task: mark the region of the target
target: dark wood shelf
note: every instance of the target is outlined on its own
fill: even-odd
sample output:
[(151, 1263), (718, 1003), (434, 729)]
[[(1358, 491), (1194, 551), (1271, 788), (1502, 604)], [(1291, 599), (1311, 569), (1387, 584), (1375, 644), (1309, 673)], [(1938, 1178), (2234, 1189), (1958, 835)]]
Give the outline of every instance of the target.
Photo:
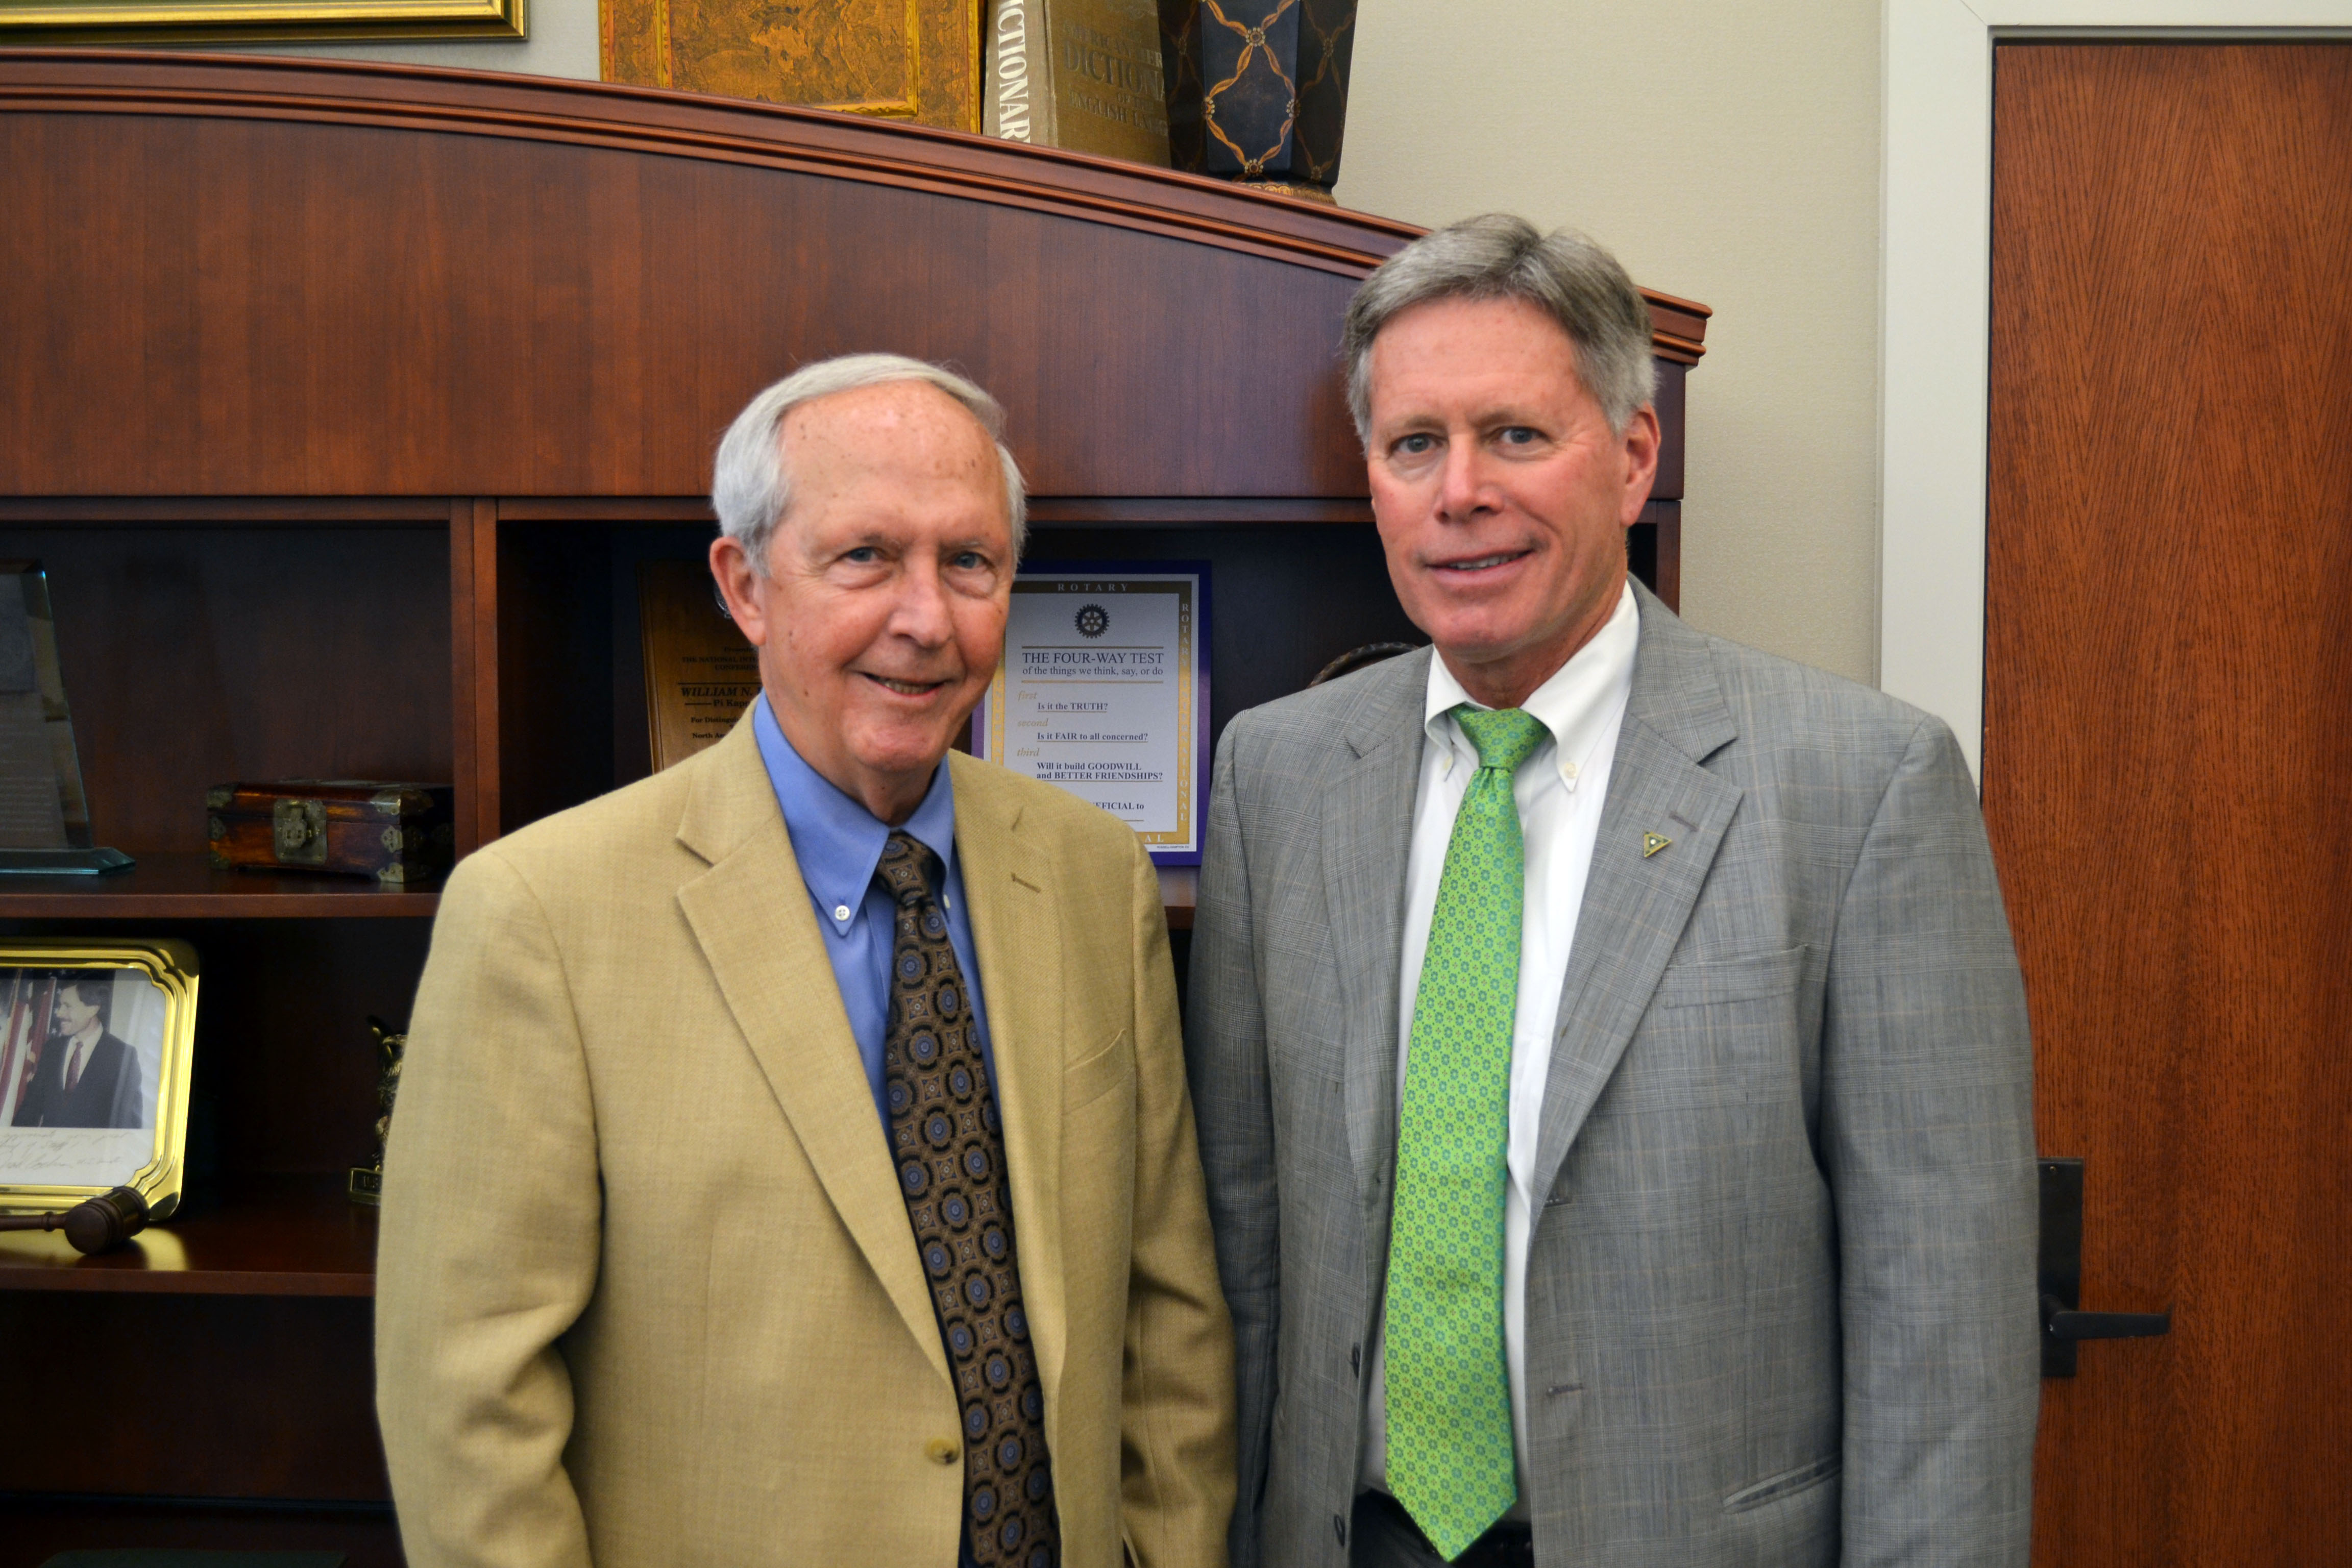
[(1158, 868), (1167, 921), (1171, 930), (1191, 930), (1198, 894), (1199, 868), (1191, 866)]
[(374, 1290), (377, 1212), (347, 1199), (343, 1177), (318, 1175), (233, 1177), (214, 1205), (150, 1228), (119, 1252), (82, 1258), (56, 1232), (0, 1232), (0, 1290), (75, 1290), (246, 1296), (371, 1297)]
[[(363, 879), (288, 873), (217, 870), (202, 853), (141, 853), (135, 868), (105, 877), (10, 877), (0, 879), (0, 920), (229, 919), (344, 917), (431, 917), (438, 908), (438, 887), (419, 890), (389, 889)], [(1162, 895), (1171, 927), (1189, 928), (1197, 889), (1197, 868), (1162, 868)]]
[(438, 889), (388, 888), (369, 879), (311, 873), (224, 870), (214, 868), (206, 853), (133, 851), (137, 863), (130, 869), (104, 876), (0, 877), (0, 919), (103, 919), (108, 920), (398, 917), (430, 917), (437, 908)]
[[(1026, 516), (1033, 526), (1141, 527), (1247, 526), (1264, 524), (1370, 524), (1374, 521), (1369, 499), (1360, 495), (1325, 497), (1266, 496), (1076, 496), (1032, 494), (1025, 499)], [(509, 496), (496, 499), (497, 515), (501, 522), (554, 521), (688, 525), (709, 531), (717, 521), (707, 497), (699, 496)], [(130, 508), (136, 502), (82, 502), (82, 510), (91, 518), (110, 520), (116, 513), (107, 508)], [(0, 497), (0, 521), (8, 518), (7, 500)]]

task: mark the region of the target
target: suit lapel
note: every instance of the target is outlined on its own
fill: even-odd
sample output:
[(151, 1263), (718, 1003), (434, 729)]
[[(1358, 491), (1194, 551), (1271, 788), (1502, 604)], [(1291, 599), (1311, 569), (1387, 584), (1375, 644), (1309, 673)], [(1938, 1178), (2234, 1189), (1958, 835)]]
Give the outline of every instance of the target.
[(1322, 851), (1326, 896), (1339, 973), (1348, 1134), (1359, 1195), (1367, 1214), (1384, 1218), (1381, 1198), (1393, 1157), (1396, 1131), (1399, 983), (1405, 887), (1423, 743), (1423, 721), (1430, 653), (1425, 651), (1391, 660), (1365, 679), (1369, 688), (1345, 725), (1347, 748), (1323, 780)]
[[(1549, 1194), (1569, 1149), (1629, 1043), (1688, 921), (1743, 792), (1700, 764), (1738, 732), (1715, 677), (1705, 642), (1636, 584), (1642, 626), (1634, 671), (1565, 978), (1545, 1095), (1532, 1193)], [(1672, 841), (1654, 853), (1644, 854), (1650, 833)]]
[(712, 864), (677, 892), (678, 902), (776, 1100), (840, 1216), (916, 1339), (944, 1380), (948, 1368), (896, 1176), (873, 1107), (872, 1094), (772, 790), (748, 721), (738, 726), (700, 765), (677, 838)]
[[(1065, 992), (1058, 913), (1050, 859), (1034, 832), (1022, 832), (1023, 810), (997, 771), (952, 752), (950, 761), (956, 802), (956, 839), (990, 1037), (994, 1084), (1002, 1113), (1024, 1301), (1031, 1322), (1041, 1382), (1050, 1404), (1056, 1402), (1068, 1339), (1061, 1203)], [(1108, 1042), (1082, 1041), (1081, 1049)]]

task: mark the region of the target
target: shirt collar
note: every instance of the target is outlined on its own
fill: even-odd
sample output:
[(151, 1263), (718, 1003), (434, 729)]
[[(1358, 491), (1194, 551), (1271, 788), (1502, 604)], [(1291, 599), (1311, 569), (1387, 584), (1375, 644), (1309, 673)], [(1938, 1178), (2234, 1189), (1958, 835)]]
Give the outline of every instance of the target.
[[(845, 933), (860, 910), (892, 828), (806, 763), (782, 733), (763, 694), (754, 701), (754, 734), (785, 823), (803, 880), (824, 917)], [(943, 757), (922, 804), (901, 829), (939, 855), (943, 868), (942, 887), (954, 872), (953, 805), (950, 771)]]
[[(1523, 708), (1541, 721), (1554, 741), (1551, 753), (1564, 785), (1572, 793), (1593, 763), (1592, 753), (1622, 710), (1630, 690), (1632, 670), (1639, 638), (1638, 607), (1629, 580), (1608, 623), (1524, 701)], [(1430, 742), (1446, 752), (1444, 771), (1449, 776), (1456, 760), (1475, 763), (1475, 752), (1451, 714), (1457, 706), (1485, 707), (1469, 697), (1439, 654), (1432, 654), (1425, 700), (1424, 728)]]

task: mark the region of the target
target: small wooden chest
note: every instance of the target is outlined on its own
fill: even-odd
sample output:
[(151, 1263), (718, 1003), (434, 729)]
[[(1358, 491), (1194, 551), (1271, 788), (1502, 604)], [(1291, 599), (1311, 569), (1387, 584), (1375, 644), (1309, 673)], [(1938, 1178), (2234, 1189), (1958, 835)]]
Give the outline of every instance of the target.
[(383, 882), (404, 884), (436, 878), (450, 869), (454, 848), (454, 791), (447, 785), (341, 780), (288, 780), (217, 785), (206, 792), (211, 857), (215, 866), (270, 869), (302, 869), (375, 878)]

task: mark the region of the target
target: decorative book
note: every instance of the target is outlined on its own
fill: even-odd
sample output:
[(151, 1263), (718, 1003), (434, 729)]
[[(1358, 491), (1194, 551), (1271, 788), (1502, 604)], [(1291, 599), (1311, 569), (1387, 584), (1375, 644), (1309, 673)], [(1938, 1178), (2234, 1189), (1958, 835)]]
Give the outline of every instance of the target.
[(1160, 167), (1169, 166), (1167, 108), (1156, 0), (997, 0), (991, 16), (982, 75), (982, 130), (1002, 139), (1123, 158)]
[(599, 0), (601, 72), (604, 80), (824, 109), (969, 132), (980, 128), (976, 82), (983, 0), (831, 0), (825, 5), (765, 5), (751, 0)]

